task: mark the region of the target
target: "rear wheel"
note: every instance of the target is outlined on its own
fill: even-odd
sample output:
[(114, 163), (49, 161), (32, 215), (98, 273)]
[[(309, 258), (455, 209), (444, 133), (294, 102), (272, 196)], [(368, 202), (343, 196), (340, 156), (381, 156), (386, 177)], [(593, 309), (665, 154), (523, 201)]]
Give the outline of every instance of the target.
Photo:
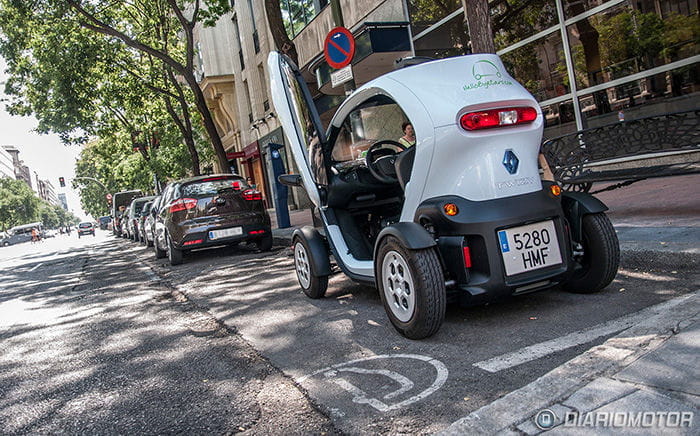
[(381, 242), (376, 260), (377, 280), (382, 301), (391, 322), (401, 334), (411, 339), (422, 339), (432, 335), (438, 331), (444, 320), (446, 305), (446, 293), (443, 273), (437, 254), (433, 248), (414, 250), (407, 249), (395, 237), (387, 237)]
[(170, 237), (166, 233), (167, 247), (167, 254), (171, 265), (180, 265), (183, 261), (183, 252), (173, 246), (173, 242)]
[(573, 277), (563, 286), (567, 291), (578, 293), (593, 293), (601, 290), (611, 283), (617, 273), (620, 255), (619, 242), (613, 226), (605, 213), (596, 213), (584, 216), (582, 221), (583, 229), (583, 255), (578, 260), (580, 268), (575, 271)]
[(266, 252), (271, 250), (273, 245), (273, 237), (271, 233), (267, 233), (263, 238), (259, 239), (256, 243), (258, 249), (262, 251)]
[(295, 238), (294, 243), (294, 263), (297, 276), (300, 285), (304, 293), (309, 297), (313, 299), (318, 299), (323, 297), (326, 292), (328, 284), (328, 276), (320, 276), (316, 275), (310, 254), (310, 251), (306, 242), (300, 238)]

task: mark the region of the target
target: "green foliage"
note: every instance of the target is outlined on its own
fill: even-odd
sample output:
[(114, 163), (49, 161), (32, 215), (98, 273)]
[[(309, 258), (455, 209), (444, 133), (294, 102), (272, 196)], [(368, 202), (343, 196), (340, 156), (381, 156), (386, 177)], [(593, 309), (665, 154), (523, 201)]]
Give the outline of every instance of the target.
[[(175, 76), (190, 65), (193, 48), (182, 35), (183, 26), (188, 28), (199, 22), (209, 26), (231, 7), (227, 0), (210, 0), (202, 2), (196, 16), (189, 2), (177, 1), (180, 10), (185, 11), (185, 24), (179, 20), (169, 0), (140, 0), (107, 4), (88, 2), (53, 0), (22, 1), (0, 0), (0, 54), (7, 60), (9, 77), (5, 87), (9, 112), (19, 115), (33, 114), (39, 121), (38, 131), (57, 133), (66, 144), (97, 144), (85, 149), (76, 167), (78, 176), (93, 177), (107, 185), (110, 192), (134, 188), (152, 190), (154, 173), (160, 180), (199, 172), (200, 161), (206, 163), (213, 158), (212, 144), (206, 138), (200, 113), (190, 111), (196, 100), (193, 90), (175, 81)], [(105, 191), (97, 184), (80, 179), (81, 201), (85, 209), (95, 216), (106, 215)], [(89, 19), (89, 15), (118, 32), (153, 50), (137, 49), (118, 38), (95, 31), (97, 24)], [(144, 156), (132, 150), (132, 133), (136, 140), (149, 146)], [(150, 147), (153, 137), (161, 142), (157, 151)], [(158, 55), (167, 56), (171, 64)], [(83, 7), (86, 14), (78, 12)]]
[(51, 228), (60, 225), (71, 223), (79, 219), (71, 213), (66, 211), (60, 207), (49, 203), (39, 198), (36, 194), (25, 182), (9, 178), (0, 178), (0, 231), (5, 231), (12, 227), (32, 222), (41, 221), (45, 227)]
[(4, 177), (0, 179), (0, 230), (6, 230), (11, 227), (35, 221), (39, 214), (40, 200), (25, 182)]

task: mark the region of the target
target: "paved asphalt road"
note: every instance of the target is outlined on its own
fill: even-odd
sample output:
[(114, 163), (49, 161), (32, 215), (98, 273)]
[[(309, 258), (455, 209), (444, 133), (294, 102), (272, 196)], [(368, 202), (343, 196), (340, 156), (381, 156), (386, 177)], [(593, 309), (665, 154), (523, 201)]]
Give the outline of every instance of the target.
[(445, 324), (435, 337), (413, 342), (398, 335), (387, 320), (376, 290), (358, 285), (341, 275), (332, 277), (326, 299), (310, 300), (299, 291), (292, 265), (291, 251), (285, 247), (263, 255), (245, 247), (192, 252), (178, 268), (156, 260), (151, 249), (102, 235), (94, 240), (59, 237), (41, 247), (28, 245), (0, 250), (5, 279), (0, 286), (0, 312), (13, 315), (0, 321), (0, 344), (6, 352), (0, 357), (0, 432), (30, 433), (161, 433), (165, 432), (216, 433), (244, 431), (267, 434), (350, 433), (410, 434), (435, 432), (475, 410), (524, 385), (663, 307), (682, 304), (684, 295), (697, 289), (697, 266), (683, 256), (640, 253), (624, 257), (616, 280), (600, 294), (578, 295), (556, 290), (521, 296), (501, 303), (469, 308), (449, 307)]
[(239, 334), (275, 366), (297, 381), (342, 432), (425, 433), (439, 430), (472, 411), (524, 385), (653, 312), (658, 304), (682, 304), (681, 296), (697, 289), (697, 267), (682, 256), (639, 253), (626, 257), (616, 280), (603, 292), (593, 295), (576, 295), (557, 290), (527, 295), (501, 303), (469, 308), (449, 307), (445, 324), (438, 334), (425, 341), (410, 341), (397, 334), (388, 321), (376, 290), (356, 284), (340, 274), (332, 277), (326, 299), (310, 300), (299, 291), (292, 265), (291, 250), (284, 248), (265, 255), (250, 250), (222, 248), (191, 253), (184, 265), (172, 268), (163, 261), (156, 262), (150, 250), (140, 249), (133, 251), (134, 258), (147, 264), (196, 304)]
[(223, 434), (243, 432), (254, 434), (276, 434), (337, 433), (329, 419), (317, 410), (291, 380), (283, 375), (238, 336), (162, 282), (147, 268), (142, 266), (126, 241), (118, 241), (102, 232), (95, 237), (60, 236), (40, 244), (24, 244), (0, 249), (0, 349), (0, 434), (156, 434), (171, 433), (194, 434)]

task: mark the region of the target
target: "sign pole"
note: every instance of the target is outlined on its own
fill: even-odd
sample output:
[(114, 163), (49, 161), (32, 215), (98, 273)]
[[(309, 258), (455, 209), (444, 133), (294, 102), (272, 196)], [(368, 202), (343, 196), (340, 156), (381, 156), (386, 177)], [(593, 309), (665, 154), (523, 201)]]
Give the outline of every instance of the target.
[[(335, 26), (340, 27), (345, 27), (344, 22), (342, 11), (339, 0), (330, 0), (332, 10), (332, 14)], [(344, 91), (346, 96), (353, 92), (357, 88), (353, 77), (352, 79), (344, 83)]]

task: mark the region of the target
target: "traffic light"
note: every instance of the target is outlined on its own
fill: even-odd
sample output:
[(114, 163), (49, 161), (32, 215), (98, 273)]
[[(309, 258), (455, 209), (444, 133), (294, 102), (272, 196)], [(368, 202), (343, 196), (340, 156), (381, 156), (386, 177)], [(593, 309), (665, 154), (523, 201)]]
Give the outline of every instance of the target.
[(59, 177), (59, 181), (60, 187), (65, 187), (65, 178), (63, 177)]

